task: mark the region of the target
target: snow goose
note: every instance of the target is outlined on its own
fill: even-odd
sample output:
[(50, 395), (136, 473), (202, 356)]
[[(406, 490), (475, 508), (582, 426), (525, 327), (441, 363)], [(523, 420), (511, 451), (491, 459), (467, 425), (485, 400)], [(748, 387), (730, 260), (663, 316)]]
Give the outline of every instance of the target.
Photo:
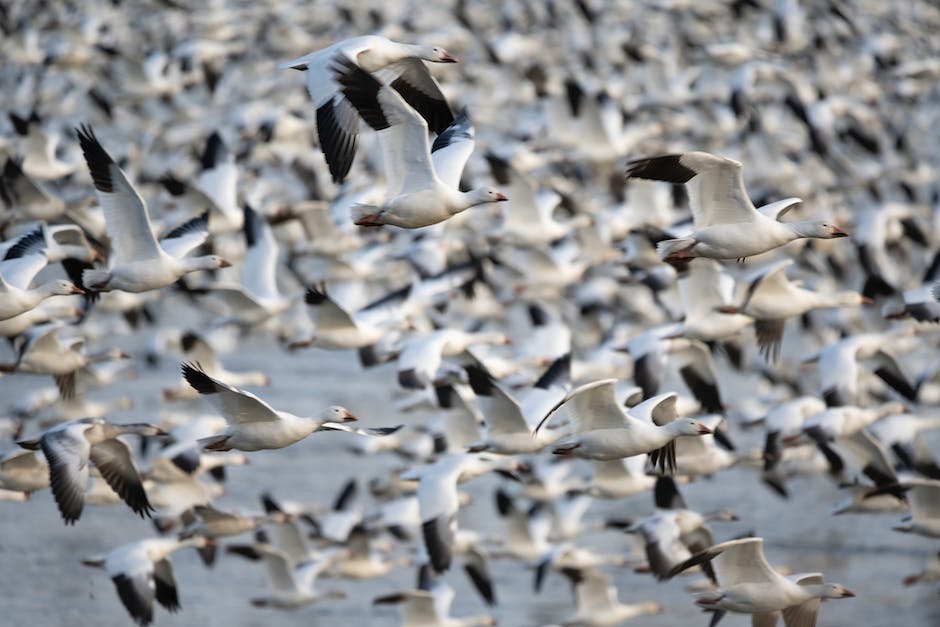
[(189, 272), (227, 267), (230, 263), (214, 255), (183, 259), (185, 254), (204, 242), (208, 234), (208, 213), (190, 220), (167, 234), (159, 244), (155, 239), (145, 203), (121, 170), (98, 141), (90, 127), (84, 126), (77, 130), (83, 153), (94, 183), (99, 202), (105, 215), (111, 246), (108, 270), (84, 270), (83, 281), (85, 286), (96, 291), (119, 290), (130, 292), (144, 292), (170, 285)]
[(553, 213), (562, 200), (561, 195), (550, 189), (538, 189), (535, 182), (526, 175), (517, 171), (507, 160), (488, 152), (485, 156), (494, 179), (504, 189), (509, 200), (501, 206), (503, 220), (499, 228), (492, 231), (491, 238), (498, 241), (531, 246), (543, 245), (562, 238), (573, 229), (590, 223), (590, 218), (586, 215), (582, 214), (568, 222), (561, 222), (555, 219)]
[(209, 212), (208, 226), (210, 234), (236, 232), (242, 228), (244, 217), (237, 204), (238, 169), (233, 156), (218, 132), (213, 132), (208, 139), (202, 157), (202, 170), (198, 178), (197, 188), (210, 202), (201, 205), (202, 209), (208, 208)]
[(33, 252), (16, 257), (19, 251), (12, 249), (7, 251), (7, 257), (0, 261), (0, 321), (8, 320), (32, 310), (46, 299), (56, 295), (84, 294), (83, 290), (66, 280), (53, 280), (33, 288), (29, 287), (35, 277), (48, 263), (48, 259), (44, 252)]
[(926, 417), (911, 413), (885, 415), (870, 425), (868, 429), (886, 448), (893, 452), (899, 463), (900, 467), (918, 472), (929, 478), (940, 480), (940, 470), (921, 432), (940, 428), (940, 417), (934, 416)]
[(477, 344), (506, 345), (512, 343), (504, 333), (496, 331), (482, 331), (470, 332), (452, 328), (447, 328), (411, 337), (405, 340), (397, 361), (398, 381), (402, 387), (410, 389), (423, 389), (436, 380), (444, 357), (455, 357), (465, 352), (470, 347)]
[(251, 605), (261, 608), (268, 607), (287, 610), (294, 610), (316, 602), (324, 598), (335, 598), (345, 596), (341, 591), (332, 591), (326, 594), (315, 589), (316, 581), (320, 574), (332, 564), (339, 554), (335, 551), (325, 552), (295, 565), (287, 554), (265, 542), (257, 542), (247, 547), (239, 545), (227, 547), (229, 551), (253, 560), (264, 560), (270, 591), (267, 596), (251, 599)]
[(782, 611), (787, 625), (814, 625), (820, 599), (836, 599), (856, 596), (840, 584), (824, 583), (822, 575), (818, 573), (784, 577), (771, 567), (763, 554), (763, 538), (755, 537), (729, 541), (713, 546), (695, 555), (672, 569), (670, 577), (692, 566), (711, 561), (719, 587), (716, 591), (701, 594), (695, 602), (706, 610), (722, 614), (728, 611), (759, 616)]
[(776, 361), (779, 356), (785, 323), (788, 318), (800, 316), (814, 309), (856, 306), (872, 301), (855, 291), (810, 290), (787, 278), (785, 270), (793, 264), (792, 260), (783, 260), (759, 271), (749, 280), (743, 300), (739, 305), (721, 308), (724, 313), (742, 313), (755, 318), (754, 327), (761, 353), (770, 361)]
[[(647, 558), (650, 569), (657, 578), (661, 580), (667, 577), (672, 568), (695, 554), (712, 546), (714, 542), (712, 534), (706, 523), (710, 520), (734, 521), (738, 518), (729, 511), (724, 510), (703, 514), (688, 508), (672, 477), (662, 476), (657, 478), (653, 493), (657, 512), (639, 521), (627, 528), (629, 533), (640, 533), (644, 539)], [(714, 579), (714, 573), (706, 563), (703, 568), (710, 578)]]
[(411, 559), (405, 555), (402, 559), (393, 559), (383, 555), (371, 547), (370, 538), (370, 531), (361, 525), (356, 525), (349, 534), (344, 548), (340, 552), (337, 559), (327, 573), (328, 576), (357, 580), (364, 580), (382, 577), (391, 572), (397, 567), (410, 565)]
[(747, 195), (742, 176), (742, 164), (734, 160), (703, 152), (691, 152), (638, 159), (628, 163), (626, 176), (684, 184), (697, 177), (697, 184), (687, 184), (696, 230), (684, 238), (666, 240), (657, 244), (657, 250), (662, 258), (668, 261), (686, 260), (696, 257), (707, 257), (715, 259), (742, 259), (771, 250), (799, 238), (817, 238), (828, 239), (847, 236), (846, 232), (831, 224), (813, 221), (782, 223), (777, 220), (795, 204), (802, 202), (797, 198), (788, 198), (756, 209)]
[[(33, 229), (11, 242), (11, 247), (6, 249), (5, 255), (12, 257), (23, 256), (33, 253), (44, 253), (49, 264), (58, 263), (68, 258), (84, 262), (93, 262), (101, 259), (101, 255), (89, 243), (84, 231), (78, 226), (73, 224), (55, 225), (48, 225), (42, 222)], [(3, 243), (0, 248), (7, 244)]]
[[(468, 192), (461, 192), (444, 179), (459, 179), (463, 166), (473, 149), (473, 141), (460, 141), (468, 137), (469, 130), (462, 130), (452, 135), (442, 134), (435, 146), (458, 140), (464, 149), (439, 164), (432, 157), (427, 124), (396, 92), (348, 60), (338, 58), (333, 69), (346, 97), (356, 108), (364, 120), (376, 131), (385, 131), (379, 136), (384, 150), (388, 183), (385, 202), (379, 207), (362, 204), (352, 207), (353, 220), (359, 226), (379, 226), (386, 224), (412, 229), (439, 223), (473, 206), (507, 200), (506, 196), (489, 187), (477, 188)], [(463, 115), (453, 123), (460, 129), (470, 129), (469, 120)]]
[(574, 390), (539, 423), (536, 434), (561, 408), (565, 408), (575, 423), (576, 435), (566, 437), (557, 443), (552, 452), (558, 455), (567, 455), (600, 461), (606, 461), (650, 453), (653, 465), (659, 465), (664, 472), (675, 471), (674, 440), (678, 437), (713, 433), (704, 424), (689, 418), (678, 418), (675, 408), (676, 396), (670, 393), (655, 397), (634, 408), (649, 417), (649, 421), (635, 417), (623, 409), (616, 397), (616, 379), (606, 379), (585, 384)]
[(795, 442), (802, 431), (805, 420), (825, 410), (826, 406), (822, 400), (814, 396), (800, 396), (777, 405), (768, 411), (764, 421), (766, 433), (763, 456), (765, 472), (771, 472), (782, 457), (781, 447), (790, 442)]
[(56, 425), (44, 433), (40, 438), (17, 442), (21, 447), (31, 450), (42, 450), (49, 465), (49, 472), (52, 491), (63, 519), (67, 525), (74, 524), (81, 516), (90, 467), (89, 461), (96, 466), (105, 480), (133, 511), (143, 517), (153, 510), (148, 500), (128, 446), (117, 437), (124, 434), (137, 434), (143, 436), (164, 435), (163, 431), (152, 425), (143, 423), (113, 424), (99, 418), (86, 418)]
[(457, 514), (460, 504), (457, 486), (458, 482), (465, 481), (492, 470), (517, 468), (520, 463), (510, 457), (494, 458), (471, 454), (452, 454), (444, 457), (426, 467), (409, 472), (406, 478), (419, 478), (417, 493), (424, 541), (431, 565), (436, 572), (443, 572), (450, 568), (454, 552), (454, 545), (457, 532)]
[(483, 614), (458, 618), (450, 616), (450, 610), (456, 591), (443, 581), (435, 579), (425, 566), (419, 578), (419, 589), (381, 596), (373, 599), (373, 605), (392, 604), (403, 604), (402, 615), (402, 627), (479, 627), (492, 626), (497, 624), (493, 617), (488, 614)]
[(389, 332), (394, 320), (390, 318), (382, 318), (381, 312), (365, 308), (354, 315), (348, 312), (327, 293), (324, 286), (311, 286), (305, 293), (304, 302), (315, 311), (313, 336), (292, 339), (288, 346), (291, 350), (312, 346), (329, 350), (364, 349), (377, 343)]
[(701, 258), (691, 262), (687, 273), (679, 275), (677, 285), (682, 308), (685, 314), (681, 327), (677, 334), (688, 338), (706, 342), (722, 341), (727, 348), (729, 339), (734, 337), (752, 322), (751, 318), (742, 314), (731, 314), (723, 313), (719, 310), (732, 304), (734, 281), (728, 274), (722, 272), (720, 264), (713, 260)]
[(48, 467), (44, 460), (35, 451), (27, 450), (13, 450), (4, 455), (0, 460), (0, 488), (28, 494), (50, 486), (50, 475)]
[(318, 138), (334, 182), (341, 183), (348, 173), (356, 152), (358, 140), (358, 121), (350, 104), (333, 74), (331, 66), (338, 57), (367, 73), (382, 71), (391, 81), (391, 87), (399, 93), (401, 98), (427, 121), (426, 126), (436, 133), (440, 133), (452, 123), (453, 116), (439, 87), (421, 60), (442, 63), (456, 63), (456, 59), (440, 47), (395, 42), (379, 36), (364, 36), (345, 40), (280, 65), (279, 69), (290, 68), (306, 72), (306, 85), (316, 111)]
[(284, 312), (292, 304), (292, 300), (281, 293), (277, 283), (279, 246), (269, 225), (259, 212), (246, 205), (244, 209), (243, 228), (246, 246), (241, 274), (242, 284), (233, 286), (212, 286), (210, 294), (222, 301), (228, 307), (229, 313), (213, 323), (216, 327), (231, 323), (236, 323), (244, 327), (260, 324)]
[(626, 604), (619, 601), (617, 589), (606, 574), (596, 569), (581, 569), (568, 567), (562, 571), (570, 580), (574, 589), (576, 601), (576, 611), (562, 620), (561, 625), (565, 627), (581, 626), (586, 627), (597, 627), (618, 625), (627, 620), (638, 617), (663, 613), (663, 608), (659, 603), (653, 602)]
[[(865, 429), (860, 429), (850, 435), (840, 438), (833, 442), (817, 441), (817, 445), (829, 464), (831, 474), (840, 484), (859, 485), (871, 482), (875, 487), (868, 493), (868, 498), (882, 494), (889, 494), (899, 500), (903, 499), (903, 489), (898, 486), (898, 477), (886, 451), (881, 443)], [(889, 503), (890, 499), (881, 499)]]
[[(492, 453), (508, 455), (534, 453), (558, 439), (562, 435), (559, 431), (544, 430), (538, 434), (533, 431), (535, 425), (544, 415), (545, 411), (564, 397), (566, 391), (559, 389), (555, 398), (548, 398), (548, 407), (543, 409), (542, 414), (533, 416), (535, 420), (527, 420), (522, 404), (502, 389), (488, 373), (483, 373), (485, 378), (486, 394), (491, 400), (486, 415), (486, 434), (482, 440), (471, 444), (468, 449), (471, 452), (487, 451)], [(480, 396), (482, 382), (475, 381), (474, 390)], [(471, 377), (472, 382), (480, 377)], [(544, 388), (531, 388), (548, 390)]]
[(904, 524), (893, 527), (895, 531), (910, 533), (932, 538), (940, 538), (940, 481), (930, 480), (918, 480), (902, 483), (901, 487), (906, 490), (911, 512), (910, 517)]
[(714, 361), (706, 344), (698, 340), (682, 337), (682, 324), (670, 324), (651, 328), (632, 338), (618, 350), (629, 353), (634, 362), (633, 380), (643, 390), (643, 397), (647, 399), (658, 393), (666, 374), (666, 368), (671, 360), (679, 363), (679, 375), (707, 413), (722, 413), (724, 409), (720, 394)]
[(29, 176), (39, 180), (53, 180), (62, 178), (76, 171), (79, 163), (68, 163), (58, 158), (55, 153), (59, 141), (58, 137), (47, 133), (42, 127), (38, 114), (34, 111), (29, 118), (24, 119), (11, 112), (9, 118), (17, 134), (25, 138), (24, 158), (22, 164), (23, 169)]
[(645, 469), (647, 458), (641, 455), (627, 458), (607, 461), (593, 461), (593, 474), (586, 488), (589, 494), (598, 498), (611, 499), (619, 499), (645, 492), (653, 487), (655, 478), (646, 474)]
[(83, 565), (104, 568), (114, 583), (119, 597), (130, 615), (140, 625), (149, 625), (153, 620), (154, 599), (171, 612), (177, 612), (181, 607), (172, 565), (168, 555), (178, 550), (190, 547), (199, 548), (206, 546), (210, 541), (201, 536), (182, 540), (167, 538), (153, 538), (141, 540), (120, 546), (101, 558), (82, 560)]
[(33, 328), (26, 332), (23, 340), (18, 349), (16, 361), (12, 364), (0, 364), (0, 372), (17, 372), (53, 376), (63, 399), (70, 400), (76, 397), (76, 375), (91, 364), (111, 359), (124, 359), (129, 356), (118, 349), (112, 348), (89, 354), (84, 353), (84, 337), (73, 337), (63, 341), (59, 334), (62, 327), (53, 323)]
[(249, 513), (249, 514), (222, 510), (209, 504), (205, 505), (196, 505), (193, 509), (196, 518), (181, 532), (183, 537), (202, 536), (212, 539), (235, 536), (247, 532), (256, 530), (269, 523), (279, 523), (285, 520), (285, 515), (275, 512), (262, 515)]
[(23, 171), (20, 162), (11, 157), (6, 160), (0, 176), (0, 199), (11, 209), (14, 221), (36, 220), (54, 220), (61, 219), (66, 210), (66, 206), (62, 199), (55, 195), (39, 182), (34, 180)]
[[(194, 331), (188, 330), (179, 335), (179, 345), (185, 358), (190, 362), (199, 364), (200, 368), (208, 375), (216, 379), (224, 381), (233, 386), (269, 386), (271, 377), (260, 371), (236, 371), (228, 370), (221, 362), (215, 349), (206, 338)], [(199, 394), (182, 380), (176, 388), (167, 388), (163, 390), (163, 400), (174, 400), (190, 398), (194, 398)], [(158, 352), (164, 350), (158, 347)]]
[(909, 401), (917, 403), (917, 390), (908, 380), (889, 347), (892, 343), (896, 345), (897, 335), (887, 333), (866, 333), (852, 335), (829, 344), (816, 354), (802, 359), (803, 363), (818, 361), (818, 367), (822, 396), (828, 406), (854, 405), (860, 403), (859, 388), (860, 361), (873, 360), (875, 365), (874, 374)]
[(298, 442), (318, 430), (337, 430), (368, 435), (385, 435), (399, 428), (357, 429), (342, 424), (357, 420), (347, 409), (337, 406), (328, 407), (317, 417), (301, 417), (287, 412), (276, 410), (254, 394), (240, 390), (209, 376), (197, 366), (184, 363), (181, 371), (187, 382), (210, 402), (216, 410), (224, 416), (229, 423), (228, 427), (220, 434), (199, 439), (199, 443), (208, 450), (219, 451), (235, 450), (252, 451), (282, 448)]
[(169, 173), (158, 180), (170, 195), (176, 198), (185, 206), (196, 212), (209, 211), (209, 232), (215, 234), (236, 232), (242, 228), (243, 215), (237, 204), (237, 192), (238, 170), (233, 157), (218, 132), (213, 132), (207, 141), (201, 160), (202, 170), (195, 185), (181, 180)]

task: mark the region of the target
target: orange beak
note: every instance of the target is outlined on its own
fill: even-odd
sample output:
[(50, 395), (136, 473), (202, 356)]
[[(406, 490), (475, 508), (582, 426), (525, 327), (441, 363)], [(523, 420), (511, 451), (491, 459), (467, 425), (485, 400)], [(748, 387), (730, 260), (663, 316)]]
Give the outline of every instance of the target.
[(496, 199), (496, 201), (506, 201), (509, 199), (504, 194), (500, 193), (498, 193)]

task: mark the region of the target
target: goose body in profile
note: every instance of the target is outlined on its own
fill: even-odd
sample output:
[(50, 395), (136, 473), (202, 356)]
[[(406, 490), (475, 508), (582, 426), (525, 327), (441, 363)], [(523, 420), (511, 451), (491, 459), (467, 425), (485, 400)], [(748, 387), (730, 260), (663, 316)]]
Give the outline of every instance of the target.
[(184, 256), (205, 241), (208, 235), (208, 212), (185, 223), (169, 233), (158, 243), (154, 236), (146, 204), (128, 180), (122, 170), (100, 144), (91, 128), (87, 126), (77, 129), (79, 141), (95, 186), (96, 194), (103, 211), (111, 246), (108, 270), (88, 269), (83, 272), (83, 281), (86, 288), (97, 291), (120, 290), (128, 292), (145, 292), (170, 285), (189, 272), (218, 269), (232, 265), (227, 261), (214, 255), (188, 258)]
[(121, 424), (110, 423), (100, 418), (85, 418), (56, 425), (47, 431), (38, 439), (18, 441), (19, 446), (32, 450), (42, 449), (48, 463), (51, 487), (57, 505), (66, 524), (74, 524), (81, 516), (89, 478), (90, 464), (94, 464), (108, 484), (133, 511), (143, 517), (153, 511), (132, 458), (130, 447), (117, 437), (124, 434), (137, 434), (143, 436), (162, 435), (163, 431), (152, 425), (143, 423)]
[(182, 373), (187, 382), (210, 402), (228, 421), (229, 425), (221, 434), (200, 439), (199, 443), (209, 450), (220, 451), (235, 450), (252, 451), (282, 448), (298, 442), (316, 431), (329, 430), (338, 430), (370, 435), (384, 435), (398, 429), (357, 429), (342, 424), (358, 420), (347, 409), (337, 406), (328, 407), (317, 417), (301, 417), (284, 411), (276, 410), (254, 394), (240, 390), (209, 376), (195, 365), (183, 364)]
[(789, 198), (756, 208), (751, 201), (744, 186), (741, 162), (704, 152), (689, 152), (638, 159), (628, 163), (627, 176), (687, 185), (695, 226), (694, 232), (682, 238), (665, 240), (657, 244), (657, 251), (665, 261), (677, 261), (700, 257), (716, 259), (742, 259), (766, 252), (800, 238), (815, 238), (828, 239), (847, 236), (846, 232), (832, 224), (824, 222), (804, 222), (784, 223), (777, 220), (794, 205), (802, 201), (797, 198)]
[[(447, 154), (446, 158), (434, 159), (428, 139), (428, 124), (397, 92), (348, 60), (337, 58), (333, 70), (345, 96), (373, 129), (381, 133), (380, 138), (384, 150), (387, 179), (386, 201), (380, 206), (357, 205), (352, 208), (354, 222), (361, 226), (380, 226), (386, 224), (411, 229), (437, 224), (471, 207), (486, 203), (507, 200), (506, 196), (487, 186), (464, 192), (458, 190), (456, 184), (473, 148), (473, 129), (464, 113), (435, 142), (434, 153)], [(453, 144), (461, 147), (444, 151)]]
[(395, 42), (384, 37), (372, 35), (348, 39), (279, 65), (280, 70), (289, 68), (306, 72), (307, 89), (316, 109), (317, 131), (321, 147), (334, 182), (341, 183), (348, 173), (356, 153), (358, 142), (358, 121), (354, 109), (341, 90), (331, 71), (332, 61), (339, 57), (368, 73), (383, 71), (391, 80), (390, 84), (426, 121), (426, 125), (435, 133), (442, 133), (453, 121), (453, 116), (439, 87), (422, 61), (441, 63), (454, 63), (458, 61), (440, 46), (428, 46)]

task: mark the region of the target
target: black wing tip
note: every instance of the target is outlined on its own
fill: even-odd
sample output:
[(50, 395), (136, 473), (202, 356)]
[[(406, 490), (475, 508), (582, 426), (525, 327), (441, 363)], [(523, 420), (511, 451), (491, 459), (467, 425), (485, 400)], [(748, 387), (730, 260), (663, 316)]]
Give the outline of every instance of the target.
[(166, 240), (180, 237), (187, 234), (202, 231), (208, 232), (209, 214), (208, 209), (201, 214), (182, 223), (171, 230), (160, 239)]
[(255, 246), (261, 233), (262, 226), (260, 213), (247, 204), (243, 208), (243, 229), (247, 247)]
[(3, 258), (5, 260), (13, 259), (22, 257), (29, 253), (45, 247), (44, 224), (40, 223), (36, 228), (21, 236), (14, 245), (9, 248)]
[(167, 192), (173, 196), (180, 196), (184, 194), (186, 190), (186, 183), (183, 181), (175, 177), (172, 173), (168, 173), (157, 180), (164, 188)]
[(329, 299), (324, 286), (311, 286), (306, 290), (304, 299), (306, 304), (314, 306), (319, 306)]
[(195, 390), (201, 394), (211, 394), (218, 393), (217, 385), (214, 380), (204, 372), (198, 364), (183, 363), (181, 366), (182, 376)]
[(110, 170), (110, 166), (116, 163), (99, 142), (90, 124), (80, 124), (75, 130), (88, 168), (90, 172), (96, 190), (106, 193), (113, 192), (113, 183)]
[(684, 184), (696, 176), (696, 172), (681, 163), (682, 153), (671, 154), (637, 159), (627, 163), (626, 178), (636, 178), (668, 182), (676, 184)]
[(344, 127), (340, 122), (334, 110), (334, 99), (323, 105), (316, 110), (316, 125), (319, 142), (334, 183), (341, 184), (349, 172), (357, 150), (358, 138), (357, 122), (350, 127)]
[(213, 168), (221, 162), (226, 159), (229, 153), (227, 146), (218, 131), (214, 131), (207, 140), (206, 146), (201, 159), (201, 163), (203, 170), (208, 170)]

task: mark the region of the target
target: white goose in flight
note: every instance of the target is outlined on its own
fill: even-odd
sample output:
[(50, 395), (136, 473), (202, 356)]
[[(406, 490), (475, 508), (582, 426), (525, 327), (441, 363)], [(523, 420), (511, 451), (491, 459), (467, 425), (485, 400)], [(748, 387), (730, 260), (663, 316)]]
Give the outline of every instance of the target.
[(823, 577), (820, 573), (805, 574), (785, 577), (777, 572), (767, 561), (763, 552), (763, 538), (754, 537), (729, 541), (713, 546), (695, 555), (672, 569), (670, 577), (692, 566), (711, 561), (720, 587), (715, 591), (700, 595), (696, 601), (702, 608), (723, 614), (728, 611), (750, 614), (758, 616), (782, 612), (785, 625), (814, 625), (821, 599), (836, 599), (856, 596), (838, 583), (823, 583)]
[(118, 436), (131, 433), (143, 436), (164, 435), (163, 431), (152, 425), (143, 423), (113, 424), (99, 418), (85, 418), (56, 425), (36, 439), (18, 441), (21, 447), (31, 450), (42, 450), (48, 463), (52, 492), (64, 521), (69, 526), (81, 517), (90, 470), (90, 462), (95, 465), (109, 486), (140, 516), (149, 515), (152, 510), (128, 446)]
[(800, 238), (815, 238), (830, 239), (849, 235), (836, 226), (825, 222), (808, 221), (783, 223), (777, 220), (801, 200), (797, 198), (789, 198), (766, 205), (758, 209), (754, 207), (744, 186), (741, 162), (704, 152), (689, 152), (638, 159), (628, 163), (627, 176), (638, 178), (686, 184), (695, 179), (696, 184), (687, 184), (696, 231), (682, 238), (665, 240), (657, 245), (657, 250), (662, 258), (668, 261), (677, 261), (700, 257), (719, 259), (742, 259), (768, 251)]
[(205, 241), (208, 234), (208, 212), (187, 222), (173, 230), (158, 243), (154, 236), (147, 208), (142, 198), (127, 179), (124, 173), (98, 141), (90, 127), (84, 126), (77, 129), (80, 144), (93, 181), (98, 199), (104, 213), (111, 249), (108, 270), (90, 269), (83, 271), (83, 281), (86, 287), (97, 291), (120, 290), (128, 292), (145, 292), (170, 285), (189, 272), (215, 269), (231, 266), (228, 261), (213, 255), (190, 258), (182, 257)]
[(140, 625), (144, 626), (152, 623), (155, 600), (171, 612), (179, 611), (181, 607), (172, 565), (169, 558), (170, 553), (187, 547), (204, 548), (212, 542), (201, 535), (182, 540), (171, 538), (153, 538), (136, 541), (116, 548), (103, 557), (83, 560), (83, 565), (104, 568), (114, 583), (119, 597), (132, 618)]
[(347, 409), (337, 406), (327, 407), (318, 417), (302, 417), (283, 411), (276, 410), (254, 394), (240, 390), (209, 376), (195, 365), (183, 364), (182, 373), (187, 382), (210, 402), (229, 422), (229, 426), (220, 434), (200, 439), (199, 443), (208, 450), (225, 451), (233, 449), (245, 451), (252, 451), (283, 448), (299, 441), (316, 431), (337, 430), (369, 435), (385, 435), (395, 431), (399, 428), (357, 429), (342, 424), (357, 420)]
[(332, 68), (345, 96), (373, 129), (381, 132), (380, 139), (384, 153), (387, 181), (386, 200), (381, 206), (357, 205), (352, 208), (354, 222), (361, 226), (379, 226), (386, 224), (412, 229), (439, 223), (473, 206), (508, 199), (494, 188), (482, 187), (466, 192), (459, 191), (454, 183), (473, 149), (472, 126), (464, 113), (435, 142), (435, 152), (439, 152), (451, 144), (459, 144), (462, 149), (449, 151), (443, 163), (433, 159), (428, 140), (428, 126), (421, 116), (395, 91), (350, 61), (340, 57), (335, 60)]
[(442, 63), (456, 63), (457, 59), (440, 47), (395, 42), (381, 36), (363, 36), (345, 40), (279, 65), (279, 69), (289, 68), (306, 72), (306, 87), (316, 109), (318, 138), (334, 182), (341, 183), (348, 173), (356, 153), (358, 141), (358, 121), (350, 102), (344, 96), (331, 71), (331, 64), (338, 56), (367, 73), (382, 71), (390, 80), (391, 87), (426, 120), (426, 124), (434, 133), (440, 133), (452, 123), (453, 116), (439, 87), (421, 60)]

